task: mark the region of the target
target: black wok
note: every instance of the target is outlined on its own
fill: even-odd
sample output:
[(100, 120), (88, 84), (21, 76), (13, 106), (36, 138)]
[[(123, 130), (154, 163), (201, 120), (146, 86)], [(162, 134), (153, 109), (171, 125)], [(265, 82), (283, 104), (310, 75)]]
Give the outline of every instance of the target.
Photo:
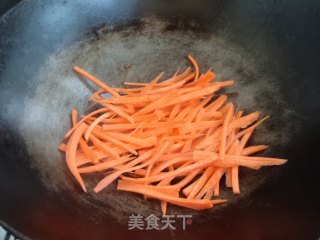
[[(319, 59), (320, 53), (320, 5), (318, 1), (239, 1), (231, 0), (219, 1), (158, 1), (136, 0), (78, 1), (23, 1), (0, 17), (0, 223), (9, 227), (19, 238), (46, 239), (163, 239), (318, 239), (320, 235), (319, 139), (320, 135), (319, 121), (320, 71)], [(184, 231), (180, 226), (175, 230), (150, 231), (128, 230), (128, 217), (132, 214), (160, 214), (159, 202), (144, 200), (134, 194), (116, 192), (113, 185), (98, 196), (92, 193), (83, 194), (70, 176), (57, 147), (63, 133), (69, 126), (69, 110), (75, 106), (83, 112), (89, 107), (86, 100), (92, 89), (91, 85), (76, 78), (71, 71), (72, 66), (79, 65), (89, 70), (113, 86), (119, 85), (125, 80), (144, 81), (164, 70), (170, 75), (178, 66), (186, 67), (185, 55), (190, 53), (198, 59), (203, 70), (213, 66), (219, 79), (236, 79), (237, 86), (230, 89), (228, 94), (236, 99), (245, 110), (260, 109), (264, 115), (273, 114), (270, 120), (254, 137), (254, 142), (266, 142), (272, 147), (263, 154), (290, 159), (283, 167), (264, 169), (258, 172), (243, 170), (240, 174), (243, 181), (241, 196), (233, 196), (224, 189), (222, 194), (230, 199), (229, 203), (207, 211), (196, 212), (170, 206), (169, 214), (193, 214), (192, 221)], [(95, 176), (86, 179), (91, 186), (97, 181)]]

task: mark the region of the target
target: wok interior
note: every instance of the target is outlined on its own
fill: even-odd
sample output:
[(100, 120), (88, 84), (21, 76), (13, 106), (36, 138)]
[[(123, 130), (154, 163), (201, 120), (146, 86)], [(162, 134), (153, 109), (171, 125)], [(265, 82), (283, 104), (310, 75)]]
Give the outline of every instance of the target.
[[(319, 185), (316, 180), (318, 175), (319, 103), (319, 46), (318, 1), (284, 1), (186, 1), (117, 1), (70, 1), (59, 0), (47, 2), (24, 1), (7, 14), (1, 17), (0, 26), (0, 103), (0, 165), (1, 219), (16, 229), (35, 239), (104, 239), (107, 235), (109, 239), (137, 238), (210, 239), (214, 236), (218, 239), (296, 239), (316, 239), (319, 235)], [(241, 185), (242, 195), (230, 200), (228, 204), (212, 211), (205, 211), (193, 218), (193, 223), (187, 231), (137, 232), (127, 231), (128, 212), (160, 212), (159, 203), (147, 201), (133, 194), (117, 193), (111, 188), (98, 195), (83, 195), (67, 170), (63, 159), (56, 149), (64, 132), (69, 128), (69, 110), (76, 106), (82, 113), (88, 108), (87, 99), (91, 90), (71, 73), (71, 66), (78, 64), (113, 86), (117, 86), (124, 80), (147, 81), (163, 70), (168, 77), (180, 66), (186, 66), (185, 56), (189, 53), (196, 57), (204, 71), (212, 66), (219, 79), (234, 79), (238, 86), (228, 89), (245, 110), (261, 110), (263, 115), (271, 114), (272, 118), (255, 134), (254, 141), (272, 145), (267, 155), (288, 158), (289, 162), (278, 170), (268, 168), (261, 172), (241, 172)], [(182, 210), (169, 205), (169, 214)], [(94, 179), (89, 178), (88, 184), (95, 184)]]
[[(268, 155), (277, 153), (275, 146), (280, 147), (288, 143), (295, 123), (292, 120), (287, 124), (293, 113), (286, 105), (279, 92), (275, 77), (271, 72), (265, 72), (260, 65), (267, 64), (267, 59), (260, 58), (261, 62), (257, 62), (255, 57), (217, 35), (199, 31), (187, 29), (183, 31), (168, 31), (168, 22), (154, 18), (140, 19), (138, 31), (135, 24), (119, 30), (114, 26), (103, 26), (99, 31), (99, 38), (84, 40), (75, 44), (71, 48), (62, 49), (48, 58), (36, 77), (38, 84), (34, 95), (27, 97), (24, 116), (21, 131), (25, 139), (29, 153), (32, 157), (32, 165), (39, 170), (44, 184), (52, 191), (66, 191), (77, 201), (84, 205), (100, 209), (100, 215), (109, 215), (121, 222), (127, 221), (128, 213), (137, 212), (146, 215), (160, 211), (158, 201), (144, 201), (141, 197), (134, 194), (115, 191), (115, 185), (96, 194), (91, 190), (87, 196), (75, 190), (74, 180), (68, 171), (62, 154), (57, 151), (57, 147), (62, 140), (62, 136), (70, 126), (70, 112), (72, 108), (79, 109), (80, 113), (84, 113), (93, 105), (88, 102), (89, 96), (96, 87), (82, 79), (78, 79), (72, 72), (72, 66), (80, 66), (114, 87), (121, 86), (124, 81), (143, 82), (148, 82), (161, 72), (165, 71), (164, 79), (169, 77), (179, 68), (184, 68), (189, 64), (186, 59), (186, 55), (190, 53), (199, 60), (201, 71), (206, 71), (212, 66), (217, 76), (217, 80), (235, 79), (235, 86), (226, 88), (226, 92), (233, 100), (237, 106), (249, 113), (258, 110), (263, 116), (272, 114), (271, 120), (257, 130), (253, 142), (270, 145), (270, 150), (265, 151)], [(271, 169), (261, 171), (241, 170), (240, 174), (241, 184), (241, 196), (233, 196), (231, 189), (222, 188), (221, 198), (226, 198), (232, 203), (246, 196), (275, 172)], [(104, 175), (97, 174), (85, 176), (86, 183), (92, 188)], [(172, 213), (191, 213), (195, 215), (203, 213), (170, 206), (168, 210)], [(216, 206), (212, 211), (228, 205)]]

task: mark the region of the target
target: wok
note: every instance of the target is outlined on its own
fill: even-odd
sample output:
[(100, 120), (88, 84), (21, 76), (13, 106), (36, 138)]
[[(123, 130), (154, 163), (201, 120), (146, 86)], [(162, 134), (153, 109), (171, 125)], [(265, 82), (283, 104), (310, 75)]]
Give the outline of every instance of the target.
[[(1, 224), (8, 227), (21, 239), (124, 239), (128, 238), (151, 239), (318, 239), (320, 232), (319, 144), (320, 130), (318, 126), (320, 118), (319, 109), (320, 4), (316, 1), (237, 1), (233, 0), (169, 1), (128, 0), (84, 1), (37, 1), (25, 0), (4, 14), (0, 20), (0, 212)], [(56, 149), (70, 123), (69, 112), (74, 106), (84, 113), (90, 106), (86, 100), (92, 90), (93, 86), (77, 78), (71, 71), (73, 65), (82, 66), (114, 87), (125, 81), (146, 81), (164, 70), (168, 76), (187, 64), (185, 57), (189, 53), (197, 58), (203, 70), (213, 67), (218, 79), (226, 80), (232, 78), (238, 83), (227, 91), (246, 111), (261, 110), (264, 115), (271, 114), (271, 119), (254, 136), (253, 142), (267, 143), (271, 148), (263, 154), (290, 159), (286, 165), (276, 168), (267, 168), (257, 172), (245, 170), (240, 171), (242, 195), (232, 197), (226, 188), (221, 195), (228, 197), (229, 203), (206, 211), (196, 212), (169, 205), (169, 214), (192, 214), (192, 223), (185, 229), (151, 231), (129, 230), (127, 222), (129, 215), (139, 213), (145, 216), (160, 213), (159, 203), (155, 201), (145, 201), (138, 195), (116, 191), (113, 185), (101, 194), (83, 194), (66, 168), (63, 157)], [(86, 177), (87, 184), (94, 186), (97, 176)]]

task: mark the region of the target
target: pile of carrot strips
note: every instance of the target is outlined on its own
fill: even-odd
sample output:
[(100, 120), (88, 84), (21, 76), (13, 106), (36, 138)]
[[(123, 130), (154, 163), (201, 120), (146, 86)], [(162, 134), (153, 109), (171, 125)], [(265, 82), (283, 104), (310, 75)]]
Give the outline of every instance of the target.
[[(90, 96), (90, 100), (98, 104), (98, 109), (80, 117), (77, 110), (73, 109), (71, 113), (72, 127), (64, 136), (64, 142), (59, 146), (59, 150), (65, 153), (67, 166), (85, 193), (87, 191), (82, 175), (101, 171), (105, 175), (93, 190), (97, 193), (101, 191), (117, 180), (117, 189), (141, 194), (146, 198), (152, 198), (160, 200), (162, 213), (166, 214), (168, 203), (196, 210), (208, 209), (219, 203), (227, 202), (223, 199), (215, 199), (219, 194), (221, 179), (225, 178), (226, 187), (232, 188), (234, 194), (240, 194), (239, 173), (239, 166), (257, 170), (264, 166), (280, 165), (288, 161), (284, 159), (250, 156), (266, 149), (267, 145), (246, 146), (255, 129), (269, 117), (260, 118), (260, 113), (256, 111), (245, 115), (240, 109), (235, 110), (235, 105), (224, 95), (218, 93), (220, 89), (235, 84), (232, 80), (217, 82), (215, 78), (215, 74), (210, 70), (201, 74), (197, 62), (192, 56), (188, 55), (192, 67), (188, 67), (183, 72), (178, 71), (170, 78), (161, 81), (163, 73), (159, 74), (149, 83), (124, 82), (127, 87), (112, 88), (78, 66), (73, 69), (76, 74), (89, 80), (98, 86), (99, 90)], [(103, 97), (107, 93), (110, 97)]]

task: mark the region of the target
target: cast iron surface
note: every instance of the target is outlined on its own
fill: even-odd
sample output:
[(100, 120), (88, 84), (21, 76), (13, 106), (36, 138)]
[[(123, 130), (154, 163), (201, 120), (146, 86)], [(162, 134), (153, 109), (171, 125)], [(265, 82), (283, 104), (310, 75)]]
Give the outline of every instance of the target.
[[(317, 239), (320, 235), (319, 186), (318, 181), (320, 132), (318, 125), (320, 118), (319, 109), (319, 68), (320, 44), (319, 4), (315, 1), (304, 2), (298, 1), (187, 1), (144, 1), (24, 1), (3, 16), (0, 22), (0, 219), (16, 230), (33, 239), (122, 239), (126, 237), (146, 239), (152, 238), (159, 239), (166, 237), (174, 239), (236, 239)], [(64, 129), (50, 130), (53, 122), (45, 126), (48, 116), (43, 116), (43, 110), (35, 111), (34, 107), (37, 103), (52, 107), (49, 118), (61, 123), (65, 128), (67, 120), (65, 109), (70, 109), (75, 104), (82, 109), (86, 107), (79, 98), (87, 89), (75, 84), (79, 89), (68, 98), (61, 92), (59, 79), (64, 77), (72, 82), (70, 68), (74, 64), (82, 64), (102, 77), (114, 70), (110, 79), (116, 79), (110, 84), (115, 84), (121, 80), (115, 78), (123, 72), (105, 64), (119, 63), (124, 64), (136, 63), (129, 74), (136, 77), (138, 71), (145, 70), (145, 77), (171, 65), (173, 60), (184, 65), (183, 56), (190, 51), (197, 53), (201, 64), (208, 67), (213, 62), (222, 73), (222, 77), (246, 77), (248, 82), (243, 82), (242, 86), (251, 86), (251, 81), (258, 82), (256, 94), (268, 94), (261, 98), (274, 99), (265, 104), (257, 99), (257, 105), (282, 116), (283, 111), (293, 112), (288, 120), (289, 128), (283, 122), (285, 118), (280, 118), (269, 126), (270, 133), (279, 132), (275, 138), (282, 148), (272, 152), (289, 159), (288, 164), (276, 171), (255, 188), (250, 190), (244, 197), (216, 211), (206, 211), (194, 217), (193, 222), (185, 232), (180, 229), (173, 231), (128, 231), (123, 216), (128, 216), (130, 209), (137, 215), (136, 208), (128, 208), (124, 205), (136, 204), (136, 198), (128, 194), (128, 201), (124, 203), (124, 198), (109, 198), (110, 203), (119, 201), (120, 206), (111, 208), (112, 215), (105, 213), (109, 206), (90, 196), (84, 198), (61, 163), (58, 168), (44, 157), (55, 156), (56, 141)], [(264, 77), (269, 75), (276, 87), (262, 92)], [(60, 181), (45, 184), (44, 179), (51, 181), (55, 174)], [(246, 64), (247, 60), (257, 66), (253, 70)], [(41, 144), (50, 135), (55, 137), (49, 139), (52, 143)], [(160, 41), (146, 41), (152, 35)], [(226, 56), (219, 46), (227, 46)], [(155, 203), (145, 203), (151, 209)], [(113, 53), (107, 45), (115, 46)], [(243, 57), (246, 63), (238, 64)], [(121, 211), (121, 204), (128, 211)], [(167, 39), (172, 40), (172, 44), (166, 43)], [(213, 56), (216, 51), (220, 59)], [(117, 209), (121, 216), (116, 218)], [(81, 201), (75, 200), (81, 195)], [(142, 46), (146, 43), (146, 51)], [(151, 52), (153, 56), (146, 57)], [(229, 60), (234, 56), (236, 60)]]

